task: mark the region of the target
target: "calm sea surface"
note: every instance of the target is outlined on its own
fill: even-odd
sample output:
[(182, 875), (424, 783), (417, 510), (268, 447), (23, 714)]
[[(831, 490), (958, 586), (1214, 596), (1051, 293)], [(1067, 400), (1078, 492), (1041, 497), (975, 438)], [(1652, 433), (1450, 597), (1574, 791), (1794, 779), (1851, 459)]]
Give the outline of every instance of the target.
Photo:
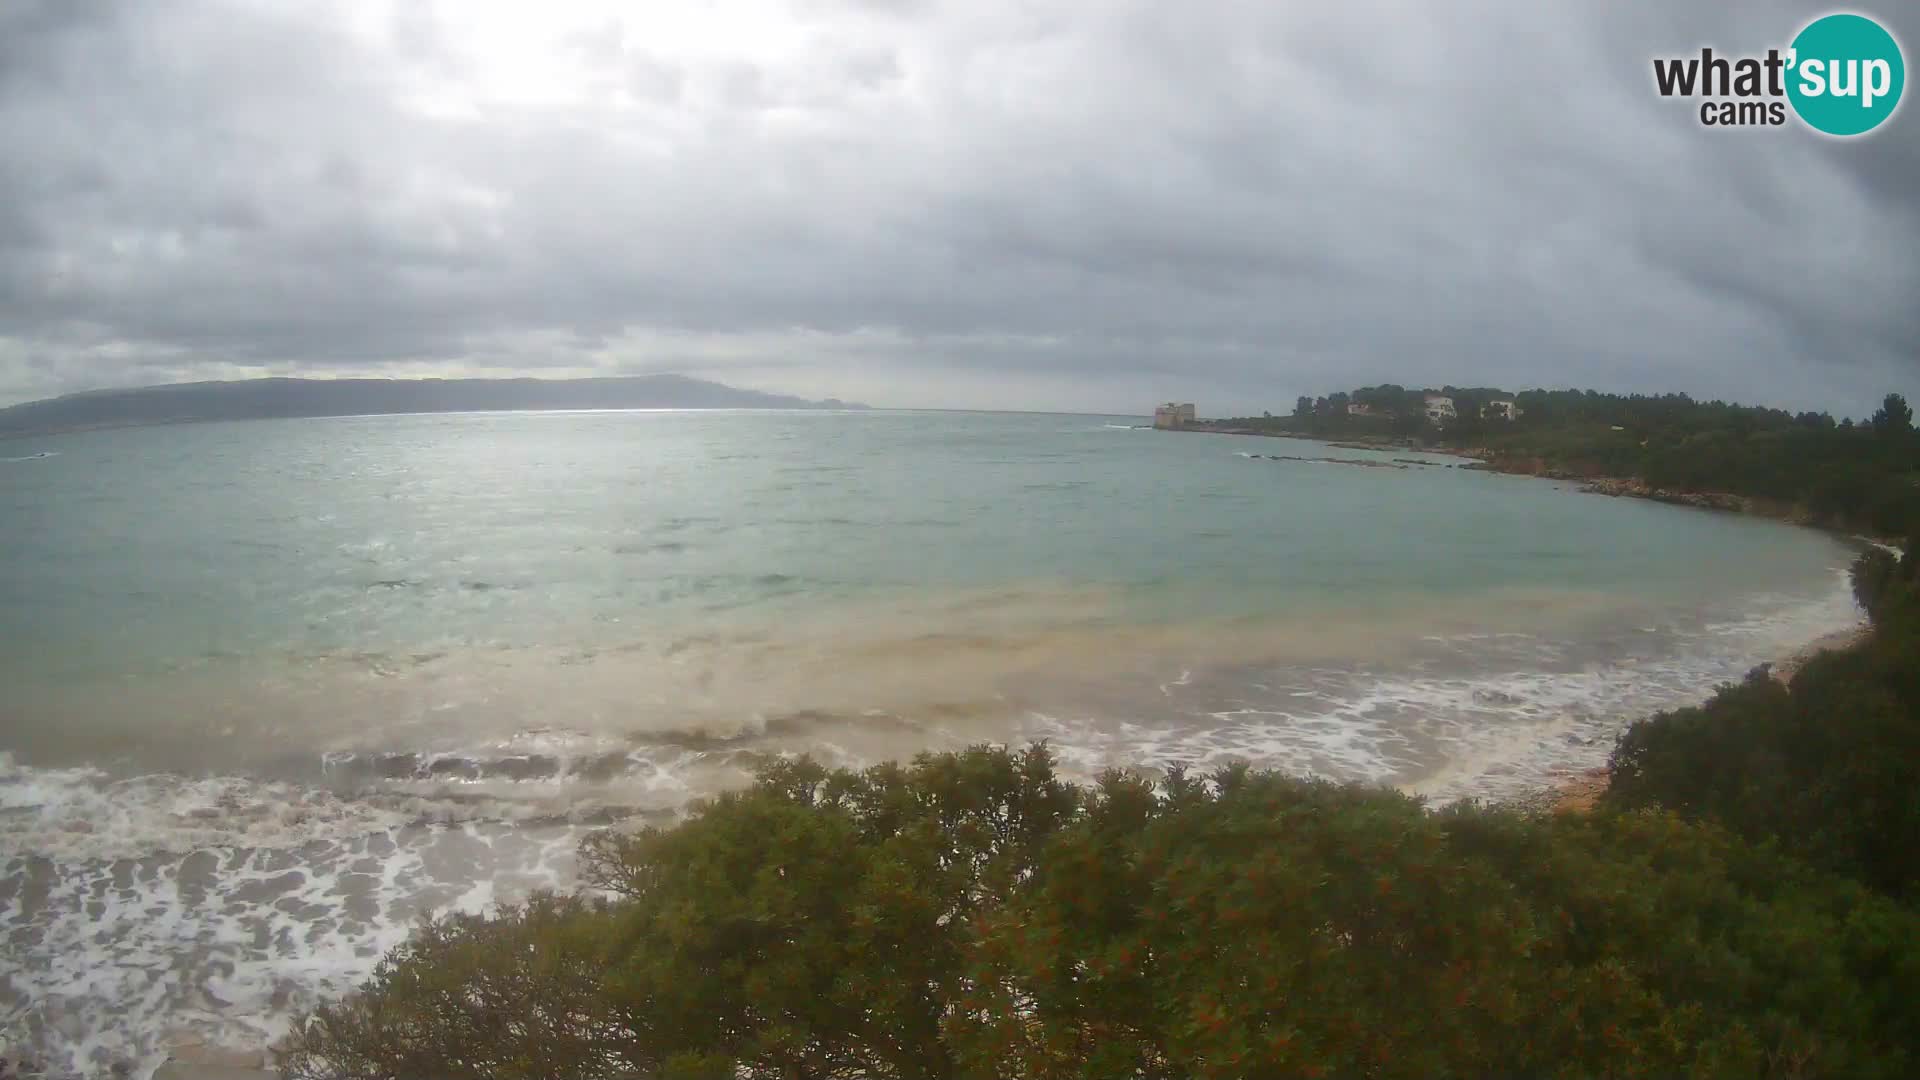
[[(315, 996), (350, 987), (417, 917), (568, 885), (573, 847), (589, 828), (669, 817), (690, 799), (741, 782), (764, 755), (802, 753), (849, 765), (983, 741), (1050, 740), (1069, 771), (1246, 761), (1291, 772), (1398, 785), (1440, 799), (1513, 794), (1563, 769), (1599, 763), (1625, 722), (1682, 702), (1855, 617), (1842, 574), (1851, 552), (1828, 536), (1767, 522), (1582, 494), (1551, 482), (1460, 470), (1446, 457), (1343, 450), (1303, 441), (1150, 432), (1130, 418), (950, 413), (620, 412), (345, 418), (126, 430), (0, 444), (0, 1044), (28, 1045), (78, 1070), (121, 1059), (149, 1069), (170, 1037), (259, 1047)], [(1272, 454), (1371, 460), (1397, 468), (1269, 459)]]

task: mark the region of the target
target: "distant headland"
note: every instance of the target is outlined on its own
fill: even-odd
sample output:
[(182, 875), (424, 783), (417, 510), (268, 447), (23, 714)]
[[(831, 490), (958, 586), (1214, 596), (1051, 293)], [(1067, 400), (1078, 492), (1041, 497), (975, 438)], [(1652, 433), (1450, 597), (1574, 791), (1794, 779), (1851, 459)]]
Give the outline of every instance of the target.
[(830, 398), (819, 401), (742, 389), (674, 373), (636, 376), (570, 379), (324, 379), (268, 378), (238, 381), (188, 383), (82, 392), (0, 409), (0, 439), (97, 429), (227, 420), (482, 411), (678, 408), (865, 409), (869, 406)]
[(1900, 393), (1887, 393), (1879, 410), (1862, 422), (1821, 413), (1696, 400), (1685, 394), (1623, 395), (1592, 391), (1535, 389), (1512, 393), (1490, 387), (1409, 388), (1387, 383), (1319, 397), (1299, 396), (1290, 414), (1199, 419), (1192, 404), (1172, 402), (1156, 407), (1153, 427), (1164, 430), (1316, 439), (1344, 448), (1432, 450), (1480, 459), (1472, 468), (1574, 481), (1591, 491), (1774, 517), (1897, 541), (1920, 537), (1920, 432), (1913, 424), (1913, 409)]

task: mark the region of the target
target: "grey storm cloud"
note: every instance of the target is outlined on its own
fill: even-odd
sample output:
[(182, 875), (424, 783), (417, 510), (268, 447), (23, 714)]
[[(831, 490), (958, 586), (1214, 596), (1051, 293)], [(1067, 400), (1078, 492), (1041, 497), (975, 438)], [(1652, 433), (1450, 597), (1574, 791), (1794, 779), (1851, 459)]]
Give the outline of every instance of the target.
[[(1886, 390), (1920, 391), (1920, 122), (1911, 103), (1872, 136), (1836, 141), (1800, 128), (1704, 129), (1692, 105), (1655, 95), (1649, 60), (1700, 49), (1764, 52), (1825, 8), (1760, 2), (1729, 12), (1665, 3), (1034, 3), (969, 0), (632, 5), (588, 0), (506, 3), (11, 0), (0, 17), (0, 403), (88, 387), (255, 374), (582, 374), (674, 369), (771, 389), (897, 404), (1129, 409), (1175, 394), (1226, 412), (1374, 381), (1667, 390), (1861, 414)], [(1914, 51), (1920, 30), (1903, 9), (1876, 13)]]

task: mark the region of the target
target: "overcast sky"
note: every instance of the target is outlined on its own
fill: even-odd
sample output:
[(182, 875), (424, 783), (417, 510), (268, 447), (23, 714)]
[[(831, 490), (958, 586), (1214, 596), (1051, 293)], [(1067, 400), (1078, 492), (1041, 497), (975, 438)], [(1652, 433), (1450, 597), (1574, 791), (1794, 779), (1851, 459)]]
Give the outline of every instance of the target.
[[(1203, 415), (1289, 407), (1294, 396), (1383, 381), (1674, 391), (1863, 415), (1890, 389), (1920, 399), (1920, 107), (1910, 101), (1874, 135), (1830, 140), (1801, 127), (1707, 130), (1693, 106), (1654, 95), (1651, 57), (1778, 46), (1827, 5), (1606, 0), (1585, 3), (939, 0), (368, 2), (0, 0), (0, 404), (93, 387), (268, 374), (602, 374), (679, 371), (751, 387), (896, 405), (1143, 411), (1167, 397), (1196, 401)], [(1915, 9), (1881, 2), (1877, 14), (1917, 60)]]

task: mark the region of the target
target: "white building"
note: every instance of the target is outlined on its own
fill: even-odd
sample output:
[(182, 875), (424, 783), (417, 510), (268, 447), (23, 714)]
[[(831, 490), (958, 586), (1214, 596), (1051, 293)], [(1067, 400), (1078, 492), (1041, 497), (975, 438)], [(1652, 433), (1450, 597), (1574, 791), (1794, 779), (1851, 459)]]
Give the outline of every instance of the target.
[(1426, 394), (1425, 399), (1425, 412), (1429, 420), (1437, 424), (1454, 419), (1457, 415), (1455, 404), (1451, 397), (1437, 394)]
[(1159, 429), (1178, 429), (1193, 423), (1196, 419), (1195, 406), (1191, 403), (1174, 403), (1170, 402), (1156, 408), (1154, 415), (1154, 428)]
[(1367, 416), (1374, 415), (1375, 411), (1370, 404), (1355, 402), (1347, 405), (1347, 411), (1349, 415), (1358, 416)]
[(1488, 402), (1482, 409), (1481, 416), (1490, 418), (1497, 416), (1510, 421), (1517, 419), (1524, 411), (1512, 400), (1494, 400)]

